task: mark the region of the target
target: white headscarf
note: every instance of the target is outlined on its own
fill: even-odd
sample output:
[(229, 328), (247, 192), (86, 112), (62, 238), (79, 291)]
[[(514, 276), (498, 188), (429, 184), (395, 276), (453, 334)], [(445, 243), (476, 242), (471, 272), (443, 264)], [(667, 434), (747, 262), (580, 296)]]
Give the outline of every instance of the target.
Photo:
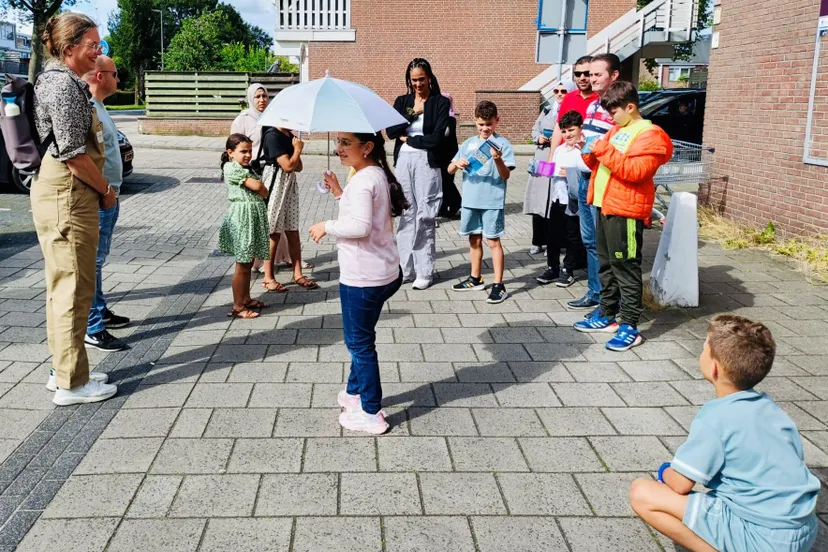
[(574, 91), (577, 87), (576, 83), (571, 80), (563, 81), (565, 80), (560, 80), (554, 85), (553, 90), (559, 86), (563, 86), (568, 92)]
[(231, 133), (239, 133), (244, 134), (253, 140), (253, 154), (256, 155), (259, 149), (261, 138), (261, 127), (257, 125), (257, 121), (263, 112), (258, 111), (255, 106), (255, 95), (259, 89), (267, 90), (261, 83), (252, 83), (247, 90), (247, 100), (248, 108), (241, 111), (231, 125)]
[(266, 95), (267, 94), (267, 90), (262, 84), (258, 83), (254, 83), (249, 86), (247, 93), (247, 102), (249, 115), (255, 119), (258, 119), (261, 114), (261, 112), (257, 110), (255, 103), (255, 96), (258, 90), (261, 89), (265, 90)]

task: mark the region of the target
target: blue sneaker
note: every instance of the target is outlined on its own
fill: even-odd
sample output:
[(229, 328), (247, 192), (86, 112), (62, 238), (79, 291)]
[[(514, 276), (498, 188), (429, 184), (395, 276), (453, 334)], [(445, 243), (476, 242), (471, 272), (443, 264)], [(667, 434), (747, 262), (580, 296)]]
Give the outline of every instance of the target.
[(606, 348), (613, 351), (623, 352), (641, 344), (643, 340), (638, 329), (628, 324), (621, 324), (618, 328), (616, 335), (611, 340), (606, 343)]
[(618, 325), (614, 317), (603, 317), (598, 314), (596, 316), (574, 323), (573, 327), (578, 331), (588, 333), (616, 333), (618, 330)]

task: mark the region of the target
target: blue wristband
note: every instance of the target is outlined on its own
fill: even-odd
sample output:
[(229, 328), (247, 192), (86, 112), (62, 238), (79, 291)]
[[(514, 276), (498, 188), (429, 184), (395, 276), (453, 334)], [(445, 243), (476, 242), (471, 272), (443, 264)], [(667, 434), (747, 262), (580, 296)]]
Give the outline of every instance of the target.
[(659, 467), (657, 475), (657, 480), (662, 483), (664, 483), (663, 476), (664, 472), (666, 469), (671, 467), (671, 463), (669, 462), (665, 462)]

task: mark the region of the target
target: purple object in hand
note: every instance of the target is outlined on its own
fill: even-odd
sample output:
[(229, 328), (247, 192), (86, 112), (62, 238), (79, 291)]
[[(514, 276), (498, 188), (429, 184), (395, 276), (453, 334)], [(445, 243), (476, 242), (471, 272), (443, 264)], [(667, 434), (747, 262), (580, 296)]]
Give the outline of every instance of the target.
[(543, 161), (539, 161), (537, 167), (537, 172), (538, 176), (549, 177), (553, 177), (555, 173), (555, 163), (551, 162)]

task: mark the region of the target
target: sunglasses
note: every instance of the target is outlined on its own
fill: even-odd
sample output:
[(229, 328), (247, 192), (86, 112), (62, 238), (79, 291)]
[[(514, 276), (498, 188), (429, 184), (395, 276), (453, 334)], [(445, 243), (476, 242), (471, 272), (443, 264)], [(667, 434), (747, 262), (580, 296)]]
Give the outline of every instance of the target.
[(590, 72), (588, 71), (574, 71), (573, 73), (576, 78), (582, 77), (588, 77), (590, 76)]
[(97, 71), (100, 73), (104, 73), (104, 74), (108, 73), (112, 73), (113, 77), (113, 78), (118, 78), (118, 71), (116, 70), (112, 71)]
[(557, 89), (552, 91), (554, 92), (552, 93), (559, 94), (566, 94), (568, 90), (564, 89)]

